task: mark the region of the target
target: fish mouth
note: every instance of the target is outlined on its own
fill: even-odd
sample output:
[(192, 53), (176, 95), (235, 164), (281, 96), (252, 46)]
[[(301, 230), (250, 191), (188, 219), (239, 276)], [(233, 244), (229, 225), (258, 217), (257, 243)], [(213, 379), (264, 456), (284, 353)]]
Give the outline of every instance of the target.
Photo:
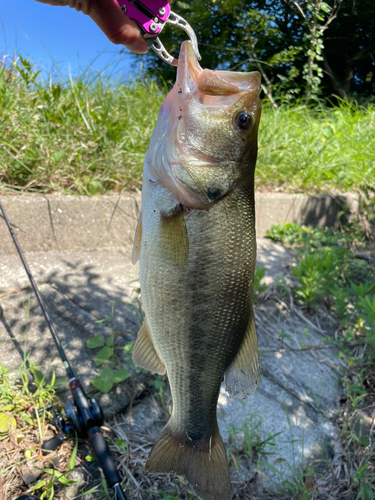
[[(221, 97), (235, 96), (238, 98), (240, 94), (251, 91), (260, 90), (261, 76), (257, 71), (245, 73), (241, 73), (228, 71), (202, 69), (197, 59), (192, 45), (190, 41), (186, 41), (182, 43), (179, 57), (176, 83), (179, 88), (179, 92), (185, 92), (190, 94), (198, 91), (203, 96)], [(203, 104), (210, 104), (209, 99)]]
[(197, 83), (201, 74), (202, 74), (203, 70), (200, 65), (195, 54), (191, 41), (186, 41), (182, 43), (179, 56), (176, 82), (176, 86), (179, 87), (178, 93), (192, 93), (197, 90)]
[(159, 113), (158, 121), (151, 139), (148, 157), (150, 172), (181, 205), (190, 209), (207, 210), (212, 204), (220, 201), (230, 194), (244, 174), (237, 164), (243, 160), (242, 156), (233, 156), (222, 144), (228, 140), (236, 140), (233, 150), (237, 147), (242, 151), (250, 134), (239, 136), (233, 124), (233, 113), (242, 108), (253, 114), (255, 126), (249, 130), (256, 144), (257, 125), (260, 115), (259, 92), (261, 78), (259, 72), (241, 73), (203, 69), (198, 62), (191, 42), (186, 41), (181, 46), (175, 85), (164, 101)]

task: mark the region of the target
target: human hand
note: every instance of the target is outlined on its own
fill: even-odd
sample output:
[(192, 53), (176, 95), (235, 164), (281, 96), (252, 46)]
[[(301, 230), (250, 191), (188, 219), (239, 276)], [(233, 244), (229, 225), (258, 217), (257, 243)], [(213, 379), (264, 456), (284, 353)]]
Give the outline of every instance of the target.
[[(90, 17), (99, 27), (112, 43), (123, 45), (133, 52), (140, 54), (146, 53), (148, 49), (148, 45), (142, 35), (138, 26), (123, 13), (116, 0), (35, 0), (41, 3), (57, 6), (68, 6), (82, 12)], [(170, 4), (172, 0), (167, 0)]]

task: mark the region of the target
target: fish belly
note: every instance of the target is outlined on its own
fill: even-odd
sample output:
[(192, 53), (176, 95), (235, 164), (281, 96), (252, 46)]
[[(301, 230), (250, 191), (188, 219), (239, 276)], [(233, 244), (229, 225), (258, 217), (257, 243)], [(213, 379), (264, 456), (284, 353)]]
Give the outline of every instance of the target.
[[(173, 411), (171, 419), (176, 436), (184, 436), (194, 441), (209, 438), (217, 427), (216, 416), (217, 399), (224, 373), (236, 355), (243, 339), (252, 313), (252, 287), (256, 253), (253, 192), (251, 186), (239, 188), (207, 210), (188, 211), (184, 213), (189, 247), (187, 262), (177, 263), (170, 259), (168, 248), (170, 241), (165, 236), (161, 222), (161, 213), (179, 204), (159, 183), (145, 179), (142, 198), (142, 240), (140, 258), (140, 278), (143, 304), (152, 341), (157, 352), (166, 367), (173, 400)], [(174, 251), (180, 251), (177, 245)]]

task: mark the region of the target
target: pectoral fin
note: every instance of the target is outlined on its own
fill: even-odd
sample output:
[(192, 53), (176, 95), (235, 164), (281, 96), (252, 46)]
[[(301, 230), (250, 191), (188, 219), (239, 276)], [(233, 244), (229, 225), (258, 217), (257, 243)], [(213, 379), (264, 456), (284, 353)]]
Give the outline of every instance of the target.
[(241, 346), (235, 358), (225, 373), (225, 387), (231, 397), (235, 399), (244, 399), (252, 394), (258, 388), (260, 377), (260, 372), (258, 354), (258, 344), (254, 318), (252, 314)]
[(147, 324), (146, 319), (145, 319), (138, 333), (136, 341), (133, 350), (132, 358), (134, 363), (138, 366), (142, 368), (150, 371), (154, 373), (163, 374), (166, 372), (166, 368), (163, 362), (158, 355), (153, 344), (149, 331)]
[(135, 265), (139, 259), (140, 255), (142, 236), (142, 213), (140, 213), (137, 224), (134, 238), (132, 254), (132, 264)]
[(160, 215), (161, 223), (161, 230), (162, 240), (164, 244), (163, 253), (164, 257), (174, 264), (177, 265), (182, 265), (187, 263), (189, 255), (189, 247), (188, 236), (183, 212), (179, 204), (172, 207), (161, 211)]

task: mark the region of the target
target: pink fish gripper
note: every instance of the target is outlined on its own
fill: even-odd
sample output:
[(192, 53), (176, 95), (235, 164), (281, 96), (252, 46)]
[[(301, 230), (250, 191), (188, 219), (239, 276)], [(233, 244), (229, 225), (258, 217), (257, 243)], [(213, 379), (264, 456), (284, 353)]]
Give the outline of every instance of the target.
[(159, 38), (159, 35), (167, 22), (168, 23), (179, 27), (185, 31), (189, 37), (198, 60), (202, 60), (198, 48), (198, 42), (194, 31), (187, 21), (180, 16), (171, 11), (169, 3), (165, 0), (116, 0), (119, 5), (126, 16), (134, 21), (139, 27), (143, 36), (149, 45), (163, 61), (173, 66), (178, 66), (178, 59), (174, 58), (165, 48)]

